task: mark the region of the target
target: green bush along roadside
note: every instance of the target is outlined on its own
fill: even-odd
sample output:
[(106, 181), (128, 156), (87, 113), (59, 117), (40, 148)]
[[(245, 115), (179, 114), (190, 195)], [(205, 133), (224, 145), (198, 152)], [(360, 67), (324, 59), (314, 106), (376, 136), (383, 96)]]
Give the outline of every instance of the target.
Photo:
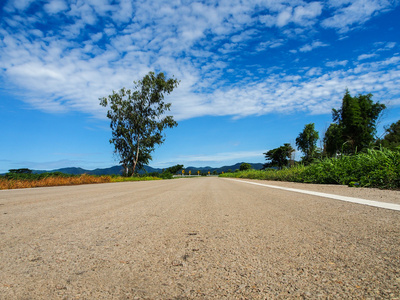
[(353, 186), (374, 187), (388, 189), (400, 189), (400, 147), (393, 150), (382, 148), (378, 150), (368, 149), (364, 152), (353, 155), (344, 156), (337, 158), (328, 158), (314, 162), (308, 166), (298, 165), (291, 168), (285, 168), (281, 170), (270, 169), (257, 171), (255, 170), (249, 170), (222, 174), (221, 177), (229, 177), (270, 180), (327, 184), (339, 184)]

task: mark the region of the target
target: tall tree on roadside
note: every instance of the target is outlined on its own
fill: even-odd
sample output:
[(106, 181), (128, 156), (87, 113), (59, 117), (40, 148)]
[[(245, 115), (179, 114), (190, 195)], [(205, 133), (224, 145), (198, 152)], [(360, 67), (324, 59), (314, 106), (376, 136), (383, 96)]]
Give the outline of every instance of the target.
[(105, 107), (110, 106), (106, 116), (111, 120), (112, 137), (109, 142), (114, 144), (116, 155), (120, 157), (120, 162), (124, 167), (126, 175), (135, 173), (136, 169), (140, 169), (151, 160), (151, 153), (157, 144), (162, 144), (166, 138), (161, 132), (166, 128), (172, 128), (178, 125), (171, 116), (165, 116), (165, 113), (170, 110), (171, 103), (164, 103), (164, 95), (169, 94), (178, 86), (179, 82), (176, 78), (166, 79), (163, 73), (156, 74), (150, 71), (142, 80), (134, 83), (134, 90), (122, 88), (118, 93), (114, 92), (107, 97), (99, 98), (100, 104)]
[(338, 125), (335, 129), (336, 134), (340, 133), (340, 139), (341, 145), (337, 145), (338, 143), (328, 139), (337, 135), (325, 136), (325, 142), (330, 145), (336, 145), (336, 148), (334, 152), (338, 151), (346, 153), (355, 153), (369, 147), (375, 139), (376, 127), (376, 122), (380, 114), (386, 107), (384, 104), (376, 103), (372, 102), (372, 94), (363, 95), (359, 94), (358, 96), (354, 97), (351, 96), (347, 89), (342, 100), (342, 105), (340, 109), (332, 109), (333, 121)]
[(328, 128), (325, 133), (323, 141), (324, 145), (324, 147), (323, 151), (325, 155), (332, 156), (336, 154), (344, 143), (342, 136), (341, 129), (338, 124), (334, 123), (332, 123)]
[(264, 153), (265, 157), (268, 162), (264, 164), (264, 168), (277, 167), (282, 170), (282, 167), (287, 166), (292, 153), (295, 151), (289, 143), (285, 143), (284, 145), (274, 149), (268, 151), (268, 152)]
[(319, 138), (319, 133), (315, 130), (314, 125), (315, 127), (314, 123), (306, 124), (303, 130), (296, 139), (296, 145), (300, 151), (301, 150), (304, 154), (304, 158), (303, 156), (302, 159), (305, 164), (309, 164), (316, 156), (317, 150), (317, 146), (316, 144)]
[(385, 147), (393, 149), (397, 147), (400, 147), (400, 120), (395, 123), (392, 123), (389, 127), (385, 127), (385, 133), (386, 133), (383, 139), (381, 141), (380, 139), (380, 144), (384, 147)]

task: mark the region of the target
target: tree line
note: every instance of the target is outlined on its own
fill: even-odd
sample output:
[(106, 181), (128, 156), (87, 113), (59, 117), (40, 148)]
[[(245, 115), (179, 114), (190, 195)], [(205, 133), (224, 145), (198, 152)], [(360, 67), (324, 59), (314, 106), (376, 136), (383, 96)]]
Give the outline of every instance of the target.
[[(340, 109), (332, 109), (332, 119), (333, 121), (327, 129), (323, 138), (323, 148), (316, 147), (319, 139), (319, 132), (315, 130), (315, 123), (310, 123), (305, 125), (303, 131), (299, 133), (295, 141), (298, 150), (302, 151), (301, 163), (307, 165), (315, 160), (327, 157), (337, 157), (341, 155), (350, 155), (358, 153), (374, 147), (383, 147), (394, 149), (400, 146), (400, 120), (385, 128), (385, 134), (383, 138), (376, 138), (376, 123), (386, 106), (378, 102), (376, 104), (372, 99), (372, 94), (353, 96), (346, 90)], [(290, 160), (294, 163), (292, 157), (295, 150), (290, 143), (286, 143), (278, 148), (270, 150), (264, 154), (267, 161), (263, 168), (276, 167), (280, 169), (289, 165)]]

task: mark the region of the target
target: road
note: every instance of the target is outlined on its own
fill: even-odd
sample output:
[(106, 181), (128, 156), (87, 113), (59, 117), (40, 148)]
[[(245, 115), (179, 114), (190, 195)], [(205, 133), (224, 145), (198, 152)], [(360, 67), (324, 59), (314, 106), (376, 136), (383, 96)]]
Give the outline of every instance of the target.
[[(132, 182), (0, 191), (0, 299), (224, 299), (351, 298), (400, 298), (400, 212), (287, 191), (220, 178), (192, 178), (146, 182)], [(277, 185), (333, 192), (395, 203), (399, 202), (400, 192), (269, 182)]]

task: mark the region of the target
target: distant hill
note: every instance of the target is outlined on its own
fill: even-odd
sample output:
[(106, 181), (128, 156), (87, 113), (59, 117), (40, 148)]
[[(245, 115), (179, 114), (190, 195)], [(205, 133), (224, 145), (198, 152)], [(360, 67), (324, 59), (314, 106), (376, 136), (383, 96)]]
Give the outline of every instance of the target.
[[(88, 170), (81, 168), (77, 167), (73, 167), (56, 169), (48, 171), (44, 170), (32, 170), (33, 173), (39, 174), (49, 172), (60, 172), (68, 174), (77, 175), (85, 174), (94, 175), (121, 175), (123, 171), (122, 166), (115, 166), (108, 168), (99, 168), (92, 170)], [(217, 173), (226, 172), (229, 170), (234, 171), (240, 168), (240, 166), (243, 162), (232, 165), (220, 167), (217, 168), (208, 166), (206, 167), (195, 167), (191, 166), (184, 168), (186, 175), (190, 170), (193, 174), (197, 174), (197, 171), (204, 172), (209, 172), (209, 170), (212, 174), (215, 170)], [(161, 172), (164, 170), (160, 168), (153, 168), (149, 166), (144, 166), (144, 170), (139, 171), (140, 174), (156, 172)], [(253, 169), (259, 170), (263, 167), (263, 163), (250, 163)]]
[[(187, 173), (191, 170), (192, 174), (196, 174), (198, 170), (199, 171), (202, 172), (206, 172), (210, 171), (211, 173), (215, 171), (218, 173), (225, 172), (229, 171), (227, 170), (235, 171), (235, 170), (240, 168), (240, 166), (243, 162), (228, 166), (217, 167), (219, 168), (212, 167), (206, 166), (208, 167), (189, 167), (185, 168), (185, 173)], [(262, 169), (264, 164), (260, 163), (250, 163), (253, 169), (258, 170)]]
[[(106, 168), (99, 168), (92, 170), (88, 170), (77, 167), (73, 167), (56, 169), (50, 171), (38, 170), (33, 170), (33, 173), (42, 174), (40, 173), (51, 172), (61, 172), (66, 174), (79, 175), (83, 174), (96, 175), (122, 175), (123, 171), (123, 170), (122, 166), (112, 166), (114, 167)], [(153, 168), (149, 166), (144, 166), (144, 170), (139, 171), (140, 175), (141, 174), (148, 172), (148, 173), (155, 172), (162, 172), (162, 169)]]

